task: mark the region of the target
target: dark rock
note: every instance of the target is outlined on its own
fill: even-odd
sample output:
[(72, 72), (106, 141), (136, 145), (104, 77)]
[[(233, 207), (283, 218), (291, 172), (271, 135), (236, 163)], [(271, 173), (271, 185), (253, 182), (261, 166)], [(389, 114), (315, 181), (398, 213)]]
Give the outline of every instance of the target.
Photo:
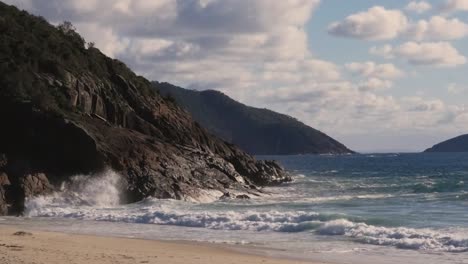
[(21, 231), (17, 231), (19, 232), (16, 232), (12, 235), (17, 236), (32, 236), (33, 234), (29, 232)]
[(0, 119), (4, 125), (0, 131), (0, 161), (0, 171), (7, 175), (0, 187), (0, 208), (8, 208), (10, 214), (20, 214), (24, 206), (24, 200), (29, 197), (48, 193), (72, 176), (78, 174), (97, 174), (109, 167), (122, 175), (122, 202), (135, 202), (147, 197), (182, 199), (198, 197), (203, 189), (225, 192), (227, 188), (249, 193), (259, 192), (253, 185), (275, 184), (291, 179), (275, 162), (259, 162), (233, 145), (214, 137), (193, 121), (183, 109), (156, 93), (148, 80), (136, 75), (120, 62), (107, 57), (95, 49), (85, 49), (77, 34), (65, 34), (43, 20), (0, 2), (0, 15), (9, 26), (1, 27), (0, 42), (0, 82)]
[(193, 118), (212, 133), (227, 141), (237, 145), (247, 152), (257, 155), (281, 155), (304, 154), (345, 154), (353, 152), (344, 145), (323, 133), (300, 122), (292, 117), (274, 112), (267, 109), (262, 109), (246, 106), (232, 99), (220, 92), (211, 90), (202, 91), (188, 90), (166, 83), (153, 82), (153, 87), (163, 95), (175, 101), (192, 114)]
[(0, 215), (4, 215), (8, 213), (8, 204), (6, 198), (6, 192), (5, 188), (10, 185), (10, 183), (8, 177), (4, 172), (0, 172)]
[(35, 174), (30, 174), (26, 175), (21, 179), (22, 183), (21, 184), (24, 191), (25, 198), (26, 197), (31, 197), (36, 196), (42, 194), (46, 194), (52, 192), (53, 188), (49, 182), (47, 176), (43, 173), (33, 173)]
[(238, 195), (237, 194), (236, 199), (239, 199), (246, 200), (251, 198), (247, 195), (243, 194), (244, 195)]
[(3, 169), (7, 164), (7, 160), (8, 162), (6, 155), (4, 153), (0, 153), (0, 169)]
[(250, 199), (250, 196), (246, 195), (248, 194), (243, 194), (237, 195), (230, 192), (225, 192), (220, 198), (221, 200), (238, 199), (244, 200), (249, 199)]
[(224, 193), (220, 198), (222, 200), (226, 200), (234, 198), (234, 195), (232, 193), (228, 192)]

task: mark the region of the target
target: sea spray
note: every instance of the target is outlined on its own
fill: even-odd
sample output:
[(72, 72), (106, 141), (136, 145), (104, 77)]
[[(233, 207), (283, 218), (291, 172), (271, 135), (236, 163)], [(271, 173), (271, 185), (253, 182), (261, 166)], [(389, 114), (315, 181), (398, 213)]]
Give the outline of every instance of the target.
[(121, 179), (120, 175), (113, 171), (108, 169), (102, 173), (95, 175), (78, 175), (71, 177), (70, 181), (62, 183), (60, 190), (49, 195), (45, 196), (34, 197), (27, 200), (25, 204), (25, 216), (37, 216), (49, 212), (53, 212), (55, 208), (64, 208), (64, 209), (72, 207), (109, 207), (118, 206), (120, 199), (120, 195), (119, 186)]

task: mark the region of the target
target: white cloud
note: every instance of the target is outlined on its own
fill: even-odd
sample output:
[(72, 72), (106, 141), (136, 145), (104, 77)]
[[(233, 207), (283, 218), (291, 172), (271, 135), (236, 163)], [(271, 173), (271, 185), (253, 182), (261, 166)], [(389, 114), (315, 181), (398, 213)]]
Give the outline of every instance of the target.
[(443, 67), (453, 67), (466, 64), (467, 59), (455, 48), (449, 42), (429, 42), (423, 43), (411, 42), (407, 42), (399, 46), (394, 47), (387, 45), (381, 48), (376, 47), (370, 48), (370, 53), (380, 55), (387, 58), (397, 57), (400, 58), (405, 59), (410, 63), (414, 65), (419, 65)]
[(450, 83), (447, 87), (448, 94), (449, 93), (454, 95), (458, 95), (466, 93), (468, 90), (466, 87), (463, 87), (456, 83)]
[(328, 29), (328, 33), (338, 36), (355, 38), (369, 40), (383, 40), (395, 38), (407, 28), (408, 20), (406, 16), (399, 10), (388, 10), (380, 6), (375, 6), (364, 12), (357, 13), (349, 16), (340, 22), (335, 22), (329, 25)]
[[(423, 19), (416, 22), (409, 20), (404, 13), (397, 9), (390, 10), (380, 6), (374, 6), (366, 11), (350, 15), (342, 21), (333, 23), (328, 26), (328, 33), (336, 36), (354, 38), (373, 41), (394, 39), (399, 37), (418, 41), (425, 40), (437, 41), (459, 39), (468, 36), (468, 25), (457, 18), (448, 18), (441, 16), (434, 16), (427, 20)], [(426, 6), (427, 2), (411, 2), (407, 7), (407, 9)]]
[(425, 1), (413, 1), (411, 2), (404, 8), (408, 11), (414, 12), (420, 14), (424, 13), (428, 11), (432, 8), (432, 5), (429, 3)]
[(440, 9), (442, 12), (449, 13), (459, 11), (468, 11), (468, 0), (446, 0), (444, 4), (440, 7)]
[(427, 100), (420, 97), (406, 97), (402, 100), (406, 102), (408, 106), (407, 110), (413, 112), (439, 112), (445, 109), (446, 108), (445, 103), (438, 99)]
[(371, 91), (388, 89), (392, 87), (393, 85), (393, 83), (392, 82), (388, 80), (384, 80), (377, 78), (371, 78), (367, 80), (359, 83), (358, 86), (361, 90), (366, 91)]
[(380, 47), (374, 46), (369, 49), (369, 52), (370, 54), (386, 58), (386, 59), (390, 59), (394, 58), (392, 45), (386, 44)]
[(385, 79), (393, 79), (401, 77), (405, 74), (394, 65), (389, 63), (383, 64), (377, 64), (371, 61), (366, 62), (354, 62), (346, 64), (345, 67), (347, 70), (354, 74), (357, 74), (365, 77), (369, 77)]
[(448, 19), (444, 17), (440, 16), (434, 16), (427, 20), (421, 20), (409, 26), (405, 34), (409, 38), (420, 41), (423, 40), (450, 40), (459, 39), (464, 37), (468, 35), (468, 24), (465, 23), (456, 18)]

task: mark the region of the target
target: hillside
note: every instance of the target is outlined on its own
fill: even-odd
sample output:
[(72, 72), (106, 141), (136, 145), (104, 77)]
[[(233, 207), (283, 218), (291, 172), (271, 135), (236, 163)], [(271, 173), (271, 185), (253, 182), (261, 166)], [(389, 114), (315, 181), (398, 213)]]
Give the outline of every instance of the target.
[(223, 195), (233, 190), (255, 195), (259, 192), (256, 186), (279, 183), (290, 179), (274, 161), (258, 161), (234, 146), (214, 137), (193, 121), (190, 116), (173, 102), (166, 100), (154, 91), (149, 81), (135, 74), (121, 62), (107, 57), (91, 45), (86, 46), (84, 40), (68, 22), (55, 28), (42, 18), (30, 15), (26, 12), (0, 2), (0, 118), (2, 125), (0, 132), (0, 215), (21, 213), (26, 198), (56, 191), (61, 184), (77, 174), (86, 174), (96, 177), (109, 167), (121, 175), (121, 202), (126, 203), (138, 201), (147, 197), (182, 199), (196, 199), (206, 190)]
[(448, 140), (435, 145), (431, 148), (430, 148), (424, 151), (426, 152), (468, 152), (468, 135), (462, 135)]
[(170, 84), (153, 82), (153, 84), (161, 94), (173, 98), (191, 114), (195, 120), (214, 134), (252, 154), (261, 155), (319, 154), (336, 154), (353, 153), (347, 147), (323, 133), (300, 122), (292, 117), (274, 112), (270, 110), (251, 107), (242, 104), (217, 91), (210, 90), (202, 91), (187, 90)]

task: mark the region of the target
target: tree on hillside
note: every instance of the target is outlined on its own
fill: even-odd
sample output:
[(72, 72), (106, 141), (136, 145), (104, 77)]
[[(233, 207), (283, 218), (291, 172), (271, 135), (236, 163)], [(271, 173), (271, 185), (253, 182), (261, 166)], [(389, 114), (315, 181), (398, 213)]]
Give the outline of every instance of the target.
[(61, 32), (71, 40), (76, 43), (82, 47), (84, 47), (86, 42), (85, 41), (83, 37), (77, 33), (76, 28), (70, 21), (65, 21), (60, 24), (57, 27)]

